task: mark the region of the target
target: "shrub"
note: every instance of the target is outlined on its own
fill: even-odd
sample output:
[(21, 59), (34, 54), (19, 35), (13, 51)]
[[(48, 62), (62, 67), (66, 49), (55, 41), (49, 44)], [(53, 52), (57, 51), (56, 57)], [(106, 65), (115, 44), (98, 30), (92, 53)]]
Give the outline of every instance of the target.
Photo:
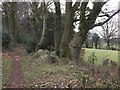
[(2, 45), (3, 47), (8, 49), (10, 45), (11, 39), (11, 37), (9, 33), (5, 31), (3, 31), (2, 34)]
[(38, 43), (37, 39), (34, 37), (26, 37), (26, 38), (24, 42), (26, 51), (28, 52), (26, 53), (30, 53), (35, 51), (36, 46)]
[[(74, 69), (76, 70), (74, 75), (75, 75), (76, 78), (78, 82), (78, 87), (83, 88), (96, 88), (96, 90), (101, 90), (98, 88), (114, 88), (111, 90), (117, 90), (117, 88), (120, 88), (119, 82), (118, 77), (119, 79), (118, 74), (116, 71), (113, 71), (103, 72), (103, 68), (104, 70), (105, 68), (101, 66), (98, 68), (101, 69), (98, 74), (98, 70), (97, 72), (92, 72), (92, 70), (91, 69), (87, 70), (87, 69), (82, 70), (77, 68), (78, 69)], [(113, 75), (110, 74), (111, 72), (113, 73), (117, 73)], [(95, 68), (97, 68), (96, 66)]]
[(24, 43), (24, 38), (26, 37), (22, 34), (18, 34), (16, 38), (17, 42), (17, 43), (22, 44), (20, 43)]

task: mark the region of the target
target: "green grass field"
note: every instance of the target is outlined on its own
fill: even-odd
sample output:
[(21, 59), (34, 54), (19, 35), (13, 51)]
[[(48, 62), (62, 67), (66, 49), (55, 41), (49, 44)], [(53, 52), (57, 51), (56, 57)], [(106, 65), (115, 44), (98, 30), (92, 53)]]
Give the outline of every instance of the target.
[(101, 64), (103, 60), (108, 59), (110, 59), (116, 62), (118, 62), (119, 58), (118, 59), (118, 55), (120, 52), (117, 51), (107, 50), (94, 49), (90, 49), (86, 48), (85, 51), (86, 53), (84, 57), (85, 61), (88, 61), (88, 57), (94, 52), (95, 52), (95, 56), (97, 57), (97, 61), (96, 64)]

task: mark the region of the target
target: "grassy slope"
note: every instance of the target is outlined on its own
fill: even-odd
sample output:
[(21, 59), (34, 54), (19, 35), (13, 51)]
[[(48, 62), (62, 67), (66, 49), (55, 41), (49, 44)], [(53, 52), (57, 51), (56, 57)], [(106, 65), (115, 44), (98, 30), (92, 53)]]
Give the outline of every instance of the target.
[[(25, 85), (25, 87), (33, 87), (33, 88), (38, 86), (43, 87), (53, 87), (58, 86), (63, 87), (68, 86), (68, 84), (72, 82), (72, 84), (73, 86), (78, 84), (78, 83), (76, 84), (77, 80), (79, 80), (81, 84), (81, 78), (75, 77), (77, 76), (76, 73), (77, 72), (79, 71), (78, 68), (72, 66), (68, 64), (64, 65), (66, 64), (57, 64), (59, 65), (45, 63), (40, 60), (42, 58), (34, 58), (30, 59), (31, 55), (28, 56), (22, 57), (21, 60), (20, 65), (21, 63), (23, 74), (24, 74), (24, 78), (26, 82)], [(97, 64), (100, 64), (104, 58), (105, 57), (109, 58), (117, 62), (118, 58), (117, 59), (118, 55), (118, 52), (116, 51), (97, 50), (95, 49), (86, 49), (86, 54), (85, 59), (87, 59), (89, 55), (93, 52), (95, 52), (98, 59)], [(81, 67), (79, 68), (80, 70), (80, 74), (82, 70), (85, 71), (85, 68)]]
[(101, 64), (101, 62), (107, 58), (112, 60), (116, 62), (118, 62), (119, 58), (118, 57), (118, 51), (107, 50), (93, 49), (88, 49), (87, 47), (85, 57), (84, 59), (87, 61), (89, 56), (94, 52), (95, 52), (95, 54), (97, 57), (97, 64)]
[(56, 86), (54, 85), (63, 87), (66, 86), (67, 88), (67, 84), (71, 82), (72, 83), (75, 85), (77, 85), (73, 83), (77, 82), (76, 75), (75, 77), (74, 72), (77, 70), (68, 65), (61, 65), (63, 64), (57, 65), (53, 64), (49, 64), (42, 62), (39, 60), (29, 60), (25, 58), (24, 57), (21, 61), (22, 70), (25, 77), (26, 85), (24, 86), (29, 87), (35, 87), (35, 85), (40, 85), (42, 87), (46, 86), (49, 87), (54, 87)]

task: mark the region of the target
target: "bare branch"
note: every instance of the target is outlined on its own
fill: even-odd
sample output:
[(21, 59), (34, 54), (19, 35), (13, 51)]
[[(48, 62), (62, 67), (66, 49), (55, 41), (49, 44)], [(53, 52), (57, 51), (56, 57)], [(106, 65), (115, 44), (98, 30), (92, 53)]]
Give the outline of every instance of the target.
[(107, 16), (105, 17), (109, 17), (111, 16), (107, 13), (102, 11), (100, 12), (104, 15), (100, 15), (97, 17), (102, 17)]
[(108, 22), (111, 18), (120, 12), (120, 9), (118, 10), (109, 17), (108, 19), (103, 22), (98, 23), (93, 25), (92, 28), (97, 26), (101, 26)]
[[(77, 0), (75, 4), (74, 4), (72, 8), (73, 10), (74, 13), (78, 8), (80, 4), (81, 0)], [(79, 2), (78, 3), (78, 1), (79, 1)]]
[(74, 19), (74, 22), (81, 21), (78, 19)]
[(114, 21), (110, 20), (109, 22), (105, 23), (105, 25), (100, 26), (102, 27), (102, 31), (100, 32), (99, 32), (101, 36), (102, 36), (104, 40), (110, 41), (112, 37), (113, 39), (116, 35), (116, 34), (118, 31), (116, 27), (116, 25)]
[(108, 17), (109, 17), (111, 16), (107, 13), (102, 11), (101, 12)]

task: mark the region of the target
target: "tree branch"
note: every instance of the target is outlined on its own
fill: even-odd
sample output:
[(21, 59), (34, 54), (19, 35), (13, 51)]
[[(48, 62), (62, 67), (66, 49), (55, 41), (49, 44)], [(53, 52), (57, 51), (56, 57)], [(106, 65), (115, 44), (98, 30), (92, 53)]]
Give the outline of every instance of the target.
[(96, 27), (97, 26), (101, 26), (108, 22), (111, 18), (120, 12), (120, 9), (118, 10), (114, 13), (106, 20), (103, 22), (98, 23), (93, 25), (92, 28)]
[(105, 17), (109, 17), (111, 16), (107, 13), (102, 11), (100, 12), (104, 15), (100, 15), (97, 17), (102, 17), (107, 16)]
[(111, 16), (107, 13), (102, 11), (100, 12), (102, 13), (108, 17), (109, 17)]
[(77, 0), (75, 4), (74, 4), (72, 8), (73, 10), (74, 13), (78, 8), (80, 4), (81, 0)]
[(74, 19), (74, 22), (80, 21), (80, 19)]

